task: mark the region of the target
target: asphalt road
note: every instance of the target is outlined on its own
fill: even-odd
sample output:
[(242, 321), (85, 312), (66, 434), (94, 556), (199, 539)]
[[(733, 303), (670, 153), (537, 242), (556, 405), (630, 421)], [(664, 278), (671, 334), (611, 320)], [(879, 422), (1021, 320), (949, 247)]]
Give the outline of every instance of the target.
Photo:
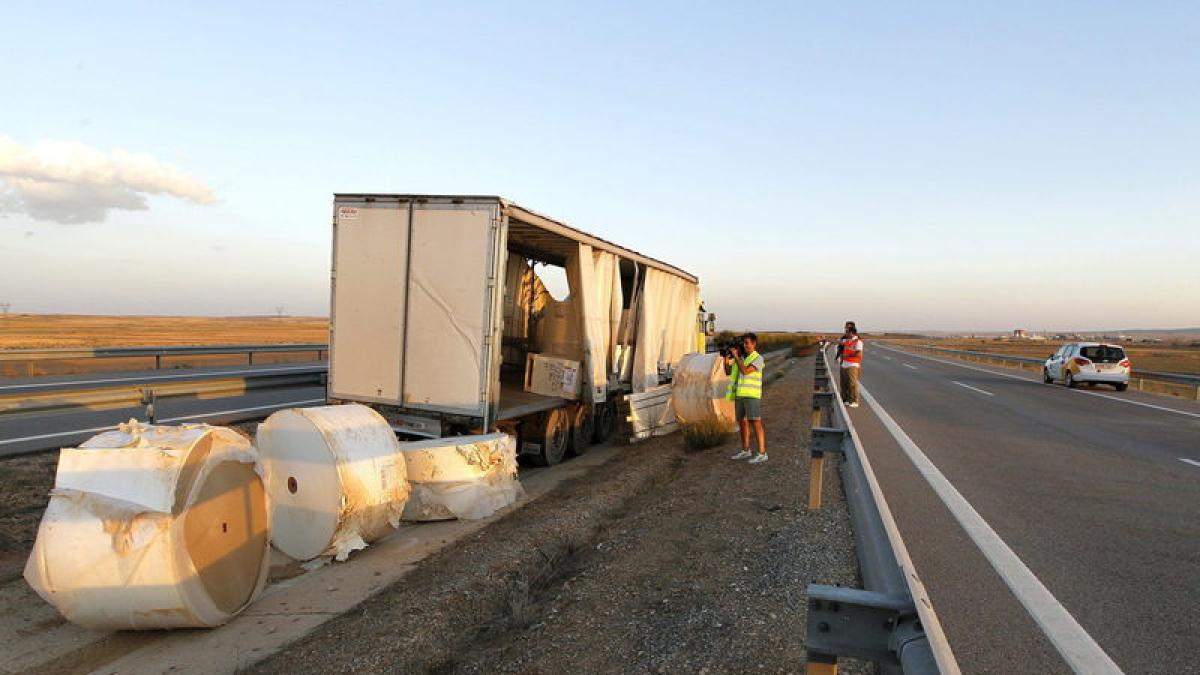
[[(0, 415), (0, 457), (69, 446), (80, 442), (101, 431), (133, 418), (145, 420), (145, 407), (140, 406), (129, 408), (92, 409), (88, 408), (71, 408), (42, 413)], [(220, 424), (265, 417), (275, 410), (294, 406), (319, 404), (325, 400), (325, 386), (302, 386), (252, 390), (238, 396), (206, 397), (175, 397), (159, 399), (156, 405), (156, 421), (163, 423), (208, 422)], [(311, 368), (314, 364), (289, 363), (252, 366), (230, 366), (191, 370), (171, 370), (101, 373), (40, 378), (0, 380), (0, 395), (46, 392), (66, 386), (74, 389), (160, 384), (215, 378), (234, 378), (252, 374), (286, 375)]]
[(1074, 390), (1042, 384), (1027, 373), (952, 362), (875, 345), (868, 345), (863, 371), (864, 403), (849, 413), (964, 673), (1074, 672), (1179, 673), (1200, 671), (1200, 403), (1101, 388)]

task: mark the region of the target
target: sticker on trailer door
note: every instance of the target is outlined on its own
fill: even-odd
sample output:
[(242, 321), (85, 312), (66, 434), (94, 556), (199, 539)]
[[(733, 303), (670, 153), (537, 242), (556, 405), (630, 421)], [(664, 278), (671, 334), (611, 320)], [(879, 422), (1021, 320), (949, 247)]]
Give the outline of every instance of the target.
[(354, 220), (358, 219), (359, 209), (356, 207), (341, 206), (338, 210), (338, 216), (339, 220)]
[(573, 368), (564, 368), (561, 382), (564, 390), (574, 392), (576, 385), (577, 370)]

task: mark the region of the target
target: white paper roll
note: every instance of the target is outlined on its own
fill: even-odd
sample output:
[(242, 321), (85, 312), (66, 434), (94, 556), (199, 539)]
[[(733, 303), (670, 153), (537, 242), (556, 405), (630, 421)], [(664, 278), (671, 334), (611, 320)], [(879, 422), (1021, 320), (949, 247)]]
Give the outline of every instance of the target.
[(719, 354), (690, 353), (683, 356), (674, 371), (671, 394), (676, 420), (679, 424), (715, 423), (728, 430), (736, 430), (736, 425), (733, 402), (725, 399), (729, 378)]
[(73, 623), (93, 629), (137, 629), (217, 626), (229, 620), (255, 598), (265, 583), (268, 566), (268, 515), (262, 482), (255, 470), (255, 451), (246, 439), (230, 429), (205, 425), (149, 426), (132, 421), (115, 431), (97, 435), (79, 447), (61, 450), (55, 485), (24, 574), (31, 587)]
[(283, 410), (273, 414), (258, 427), (257, 438), (271, 508), (272, 540), (278, 550), (297, 560), (308, 560), (321, 555), (332, 555), (343, 561), (351, 551), (362, 549), (397, 526), (410, 492), (397, 438), (387, 421), (373, 409), (357, 404)]
[(456, 518), (467, 520), (484, 518), (515, 502), (524, 492), (517, 478), (516, 445), (513, 437), (500, 432), (487, 435), (454, 437), (400, 444), (412, 490), (402, 518), (413, 521), (443, 520)]

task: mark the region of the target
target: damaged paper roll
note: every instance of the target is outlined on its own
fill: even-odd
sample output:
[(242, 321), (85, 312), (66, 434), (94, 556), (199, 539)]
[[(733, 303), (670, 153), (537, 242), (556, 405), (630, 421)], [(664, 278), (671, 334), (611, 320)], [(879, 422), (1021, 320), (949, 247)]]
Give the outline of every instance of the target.
[(501, 432), (486, 435), (453, 437), (400, 444), (412, 491), (403, 515), (404, 520), (419, 521), (455, 519), (471, 520), (484, 518), (513, 503), (524, 494), (517, 477), (516, 443), (513, 437)]
[(680, 425), (713, 424), (724, 430), (733, 431), (736, 427), (735, 414), (733, 402), (725, 398), (730, 379), (725, 369), (724, 362), (719, 354), (690, 353), (683, 356), (674, 371), (671, 393), (676, 420)]
[(217, 626), (223, 624), (249, 604), (263, 588), (268, 568), (268, 514), (262, 481), (255, 469), (255, 451), (247, 440), (231, 429), (205, 425), (153, 426), (130, 422), (60, 453), (55, 484), (23, 576), (33, 589), (71, 622), (92, 629), (145, 629)]
[(272, 540), (278, 550), (297, 560), (308, 560), (325, 554), (344, 560), (352, 551), (362, 549), (397, 526), (409, 495), (405, 464), (395, 435), (388, 422), (372, 408), (357, 404), (290, 409), (276, 412), (258, 427), (257, 440), (271, 504)]

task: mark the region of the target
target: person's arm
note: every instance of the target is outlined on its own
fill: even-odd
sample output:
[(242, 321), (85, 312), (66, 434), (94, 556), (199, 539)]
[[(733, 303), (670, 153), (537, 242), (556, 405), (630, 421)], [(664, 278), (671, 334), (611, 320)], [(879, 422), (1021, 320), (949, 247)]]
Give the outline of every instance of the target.
[(748, 374), (757, 372), (757, 368), (747, 364), (743, 361), (739, 352), (735, 352), (733, 355), (734, 361), (738, 368), (741, 374)]

